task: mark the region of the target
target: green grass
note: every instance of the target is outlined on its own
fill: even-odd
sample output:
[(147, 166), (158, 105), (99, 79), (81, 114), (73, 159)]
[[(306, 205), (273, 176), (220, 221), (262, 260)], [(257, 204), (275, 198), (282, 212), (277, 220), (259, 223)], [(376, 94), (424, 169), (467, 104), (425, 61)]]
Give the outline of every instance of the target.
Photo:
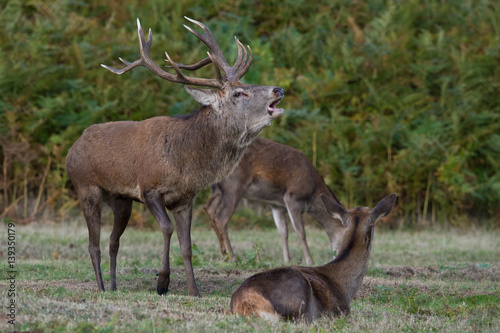
[[(130, 228), (123, 234), (118, 260), (118, 292), (98, 293), (87, 249), (87, 231), (83, 221), (74, 221), (57, 225), (31, 224), (27, 226), (16, 225), (17, 297), (17, 329), (44, 332), (215, 332), (251, 332), (258, 331), (285, 332), (368, 331), (373, 332), (398, 331), (433, 331), (454, 332), (473, 331), (492, 332), (500, 330), (500, 247), (498, 230), (465, 230), (444, 229), (436, 231), (388, 230), (377, 230), (369, 268), (362, 287), (351, 305), (352, 310), (350, 316), (338, 318), (323, 318), (311, 324), (287, 322), (269, 323), (259, 319), (234, 316), (228, 312), (230, 296), (245, 278), (265, 268), (282, 265), (282, 252), (277, 240), (277, 231), (271, 227), (265, 227), (230, 230), (230, 236), (239, 258), (235, 264), (222, 261), (215, 234), (204, 225), (194, 225), (192, 233), (195, 274), (202, 298), (187, 297), (184, 272), (176, 235), (173, 236), (171, 256), (172, 269), (170, 290), (167, 296), (157, 296), (156, 291), (156, 272), (160, 265), (161, 233)], [(332, 252), (328, 249), (326, 233), (308, 225), (307, 234), (312, 255), (318, 265), (331, 260)], [(109, 288), (109, 270), (108, 239), (111, 226), (105, 225), (102, 229), (101, 238), (102, 264), (105, 286)], [(290, 245), (293, 264), (300, 264), (302, 256), (297, 236), (290, 234)], [(6, 272), (6, 255), (2, 252), (2, 275)], [(3, 315), (0, 330), (10, 329)], [(6, 237), (0, 237), (2, 249), (6, 247)], [(6, 277), (2, 276), (0, 287), (4, 289)], [(8, 298), (4, 294), (1, 304), (3, 308)]]

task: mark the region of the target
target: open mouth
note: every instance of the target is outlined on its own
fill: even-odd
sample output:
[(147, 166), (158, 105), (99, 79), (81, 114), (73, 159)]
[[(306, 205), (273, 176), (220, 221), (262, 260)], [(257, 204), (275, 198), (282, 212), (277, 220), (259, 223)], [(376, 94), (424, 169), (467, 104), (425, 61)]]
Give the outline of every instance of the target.
[(281, 100), (281, 98), (279, 98), (271, 103), (267, 108), (268, 114), (273, 118), (278, 118), (282, 116), (283, 114), (283, 110), (282, 108), (278, 108), (276, 107), (277, 105)]

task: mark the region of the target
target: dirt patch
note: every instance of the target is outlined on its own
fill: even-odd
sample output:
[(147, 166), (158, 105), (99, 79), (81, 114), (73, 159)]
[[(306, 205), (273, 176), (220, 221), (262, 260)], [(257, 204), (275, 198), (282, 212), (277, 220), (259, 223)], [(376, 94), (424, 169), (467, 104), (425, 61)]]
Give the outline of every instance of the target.
[(425, 293), (429, 291), (429, 287), (424, 283), (420, 281), (416, 280), (407, 280), (403, 281), (399, 279), (397, 280), (385, 278), (378, 278), (364, 277), (362, 285), (356, 294), (355, 298), (361, 298), (368, 297), (378, 292), (381, 287), (396, 289), (400, 287), (404, 283), (408, 288), (412, 289), (416, 289), (420, 292)]
[(48, 289), (54, 289), (63, 288), (67, 290), (82, 292), (87, 291), (97, 290), (97, 284), (95, 281), (89, 282), (84, 282), (68, 279), (62, 279), (64, 280), (46, 281), (29, 281), (24, 280), (18, 281), (18, 287), (26, 288), (31, 290), (35, 292), (42, 292)]
[(382, 269), (388, 276), (395, 277), (401, 277), (405, 278), (414, 277), (441, 278), (449, 278), (465, 280), (479, 281), (483, 281), (487, 280), (492, 281), (500, 281), (500, 264), (487, 265), (485, 264), (468, 264), (467, 266), (461, 267), (449, 267), (444, 265), (440, 266), (413, 267), (407, 266), (383, 266), (378, 268)]

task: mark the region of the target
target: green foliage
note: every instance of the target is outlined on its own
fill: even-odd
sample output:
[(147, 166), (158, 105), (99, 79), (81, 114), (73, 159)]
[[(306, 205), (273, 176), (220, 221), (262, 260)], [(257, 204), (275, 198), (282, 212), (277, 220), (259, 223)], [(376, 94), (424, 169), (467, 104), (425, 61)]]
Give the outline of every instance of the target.
[[(430, 0), (353, 2), (349, 1), (221, 1), (213, 4), (205, 1), (89, 1), (36, 0), (28, 1), (0, 1), (0, 137), (3, 185), (1, 205), (3, 212), (15, 218), (28, 218), (45, 211), (63, 218), (77, 204), (63, 166), (70, 146), (90, 124), (120, 120), (139, 120), (158, 115), (175, 115), (193, 110), (196, 106), (180, 86), (162, 81), (144, 69), (137, 69), (123, 76), (116, 76), (101, 68), (100, 63), (118, 66), (118, 56), (130, 61), (138, 57), (135, 17), (141, 18), (143, 26), (152, 29), (155, 39), (150, 55), (160, 64), (161, 51), (167, 50), (176, 61), (192, 63), (204, 57), (205, 47), (182, 27), (184, 14), (208, 24), (229, 59), (234, 59), (237, 51), (231, 36), (236, 35), (254, 50), (254, 62), (244, 81), (250, 83), (280, 85), (287, 92), (282, 104), (286, 111), (284, 116), (261, 135), (297, 148), (309, 156), (327, 182), (347, 206), (371, 206), (388, 193), (398, 192), (399, 202), (396, 212), (406, 224), (445, 221), (455, 224), (472, 224), (483, 218), (498, 218), (500, 198), (500, 116), (498, 54), (500, 47), (500, 24), (499, 5), (494, 1), (442, 1)], [(201, 76), (215, 75), (209, 70), (199, 70)]]
[[(202, 266), (204, 265), (203, 252), (203, 251), (199, 249), (197, 245), (194, 242), (192, 245), (192, 261), (193, 267), (197, 267)], [(172, 246), (172, 252), (174, 256), (174, 265), (180, 266), (184, 265), (181, 253), (180, 248), (176, 246)]]
[(236, 263), (237, 267), (244, 269), (253, 268), (264, 268), (270, 265), (262, 262), (260, 253), (262, 250), (262, 245), (258, 240), (253, 246), (251, 250), (246, 251), (243, 258), (237, 257), (237, 261)]
[(384, 286), (379, 284), (377, 285), (376, 286), (375, 291), (371, 296), (375, 302), (385, 303), (388, 302), (392, 287)]

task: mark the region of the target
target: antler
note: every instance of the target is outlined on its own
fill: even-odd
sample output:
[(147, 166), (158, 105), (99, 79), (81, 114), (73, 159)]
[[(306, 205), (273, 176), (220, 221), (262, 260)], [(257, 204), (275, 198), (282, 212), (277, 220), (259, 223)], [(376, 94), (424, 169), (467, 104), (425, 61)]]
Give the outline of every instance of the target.
[(205, 66), (213, 62), (218, 76), (220, 72), (219, 67), (225, 72), (225, 79), (231, 81), (239, 81), (248, 70), (253, 59), (253, 54), (251, 48), (247, 45), (249, 56), (247, 60), (247, 50), (239, 40), (235, 37), (238, 49), (238, 55), (236, 60), (232, 67), (229, 66), (216, 40), (208, 28), (202, 23), (184, 16), (186, 19), (202, 28), (205, 33), (201, 34), (184, 24), (184, 27), (194, 34), (199, 39), (207, 45), (212, 52), (208, 57), (192, 65), (185, 65), (178, 63), (173, 63), (169, 60), (167, 60), (172, 66), (167, 67), (177, 67), (181, 69), (191, 70), (195, 70)]
[[(118, 58), (127, 66), (122, 69), (117, 69), (101, 64), (101, 66), (118, 75), (122, 74), (138, 66), (144, 66), (156, 75), (162, 78), (173, 82), (198, 86), (205, 86), (209, 87), (222, 88), (226, 81), (238, 81), (245, 73), (248, 69), (252, 60), (252, 53), (249, 46), (250, 56), (242, 67), (243, 59), (246, 59), (247, 54), (246, 50), (240, 42), (236, 39), (238, 46), (238, 57), (234, 65), (230, 67), (224, 57), (220, 47), (208, 28), (200, 22), (184, 17), (189, 21), (203, 28), (204, 33), (200, 34), (194, 30), (184, 25), (190, 31), (198, 38), (208, 46), (213, 55), (208, 53), (209, 57), (191, 66), (186, 66), (175, 63), (165, 51), (167, 60), (175, 71), (176, 75), (170, 74), (159, 67), (149, 56), (149, 51), (153, 41), (151, 29), (149, 29), (149, 33), (147, 41), (145, 41), (143, 31), (139, 19), (137, 19), (139, 41), (141, 58), (131, 63), (121, 58)], [(194, 70), (202, 67), (213, 62), (216, 71), (217, 79), (196, 78), (184, 75), (180, 69)], [(225, 72), (225, 77), (221, 77), (220, 68)]]

